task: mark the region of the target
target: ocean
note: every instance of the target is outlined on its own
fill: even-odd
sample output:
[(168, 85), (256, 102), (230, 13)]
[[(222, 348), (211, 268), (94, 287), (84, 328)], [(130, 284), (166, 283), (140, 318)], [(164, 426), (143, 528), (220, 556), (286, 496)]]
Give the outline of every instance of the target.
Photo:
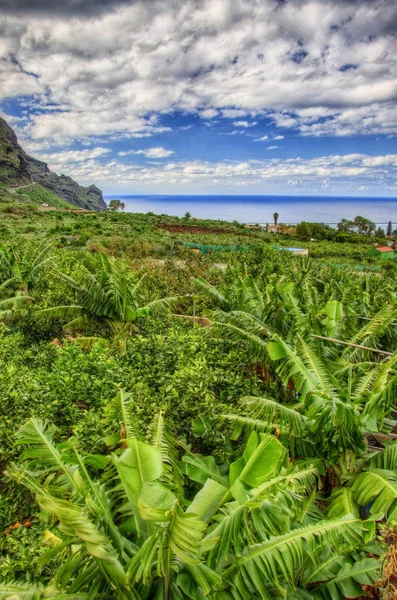
[(164, 214), (182, 217), (187, 211), (195, 218), (231, 221), (235, 220), (245, 223), (273, 223), (273, 213), (279, 213), (279, 223), (295, 224), (301, 221), (321, 222), (336, 225), (342, 218), (351, 219), (358, 215), (365, 217), (384, 227), (391, 220), (395, 229), (397, 222), (397, 198), (343, 197), (297, 196), (208, 195), (204, 196), (192, 195), (115, 195), (104, 195), (106, 202), (115, 197), (121, 200), (126, 204), (126, 211), (131, 212)]

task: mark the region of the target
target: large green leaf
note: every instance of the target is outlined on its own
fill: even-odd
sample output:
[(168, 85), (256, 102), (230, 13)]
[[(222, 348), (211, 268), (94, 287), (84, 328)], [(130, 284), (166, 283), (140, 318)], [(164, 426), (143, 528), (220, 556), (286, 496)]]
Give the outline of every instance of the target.
[(322, 322), (325, 327), (327, 336), (333, 337), (338, 329), (339, 323), (343, 319), (344, 315), (343, 305), (341, 301), (333, 300), (326, 303), (324, 310), (325, 316)]
[(42, 593), (44, 589), (43, 584), (39, 583), (6, 582), (4, 583), (0, 583), (0, 599), (3, 600), (38, 600), (42, 597)]
[(373, 523), (365, 523), (353, 516), (348, 516), (342, 519), (325, 521), (321, 521), (311, 526), (294, 529), (284, 535), (271, 538), (267, 541), (247, 547), (242, 557), (237, 559), (235, 565), (230, 568), (228, 575), (232, 577), (243, 577), (247, 585), (251, 586), (261, 598), (268, 598), (266, 584), (271, 583), (277, 586), (283, 587), (283, 582), (293, 584), (296, 570), (302, 567), (307, 555), (314, 557), (322, 548), (334, 548), (336, 552), (340, 549), (354, 548), (370, 539), (374, 532)]
[[(357, 562), (353, 562), (348, 559), (344, 560), (342, 566), (333, 578), (321, 585), (315, 588), (314, 592), (316, 598), (323, 598), (327, 600), (344, 600), (347, 598), (357, 598), (363, 596), (363, 590), (361, 585), (373, 585), (378, 577), (381, 569), (381, 562), (372, 558), (366, 558)], [(320, 572), (317, 579), (321, 581), (322, 577)]]
[(163, 485), (157, 481), (145, 481), (142, 485), (141, 492), (138, 501), (138, 507), (140, 515), (143, 519), (159, 522), (169, 520), (169, 512), (176, 502), (176, 498), (174, 494)]
[(178, 573), (177, 580), (177, 584), (190, 600), (201, 600), (211, 595), (215, 592), (218, 599), (218, 593), (215, 591), (222, 581), (221, 576), (204, 564), (188, 566), (187, 564), (182, 571)]
[(144, 482), (152, 482), (160, 478), (163, 471), (163, 465), (160, 450), (133, 438), (129, 441), (130, 447), (125, 450), (120, 457), (114, 454), (112, 460), (116, 467), (126, 495), (131, 505), (135, 518), (137, 531), (142, 535), (146, 531), (147, 534), (147, 527), (143, 524), (138, 505), (138, 502)]
[(188, 565), (197, 565), (200, 561), (200, 547), (203, 534), (206, 527), (205, 522), (192, 513), (183, 512), (177, 504), (172, 520), (171, 518), (169, 545), (171, 549), (178, 558)]
[(281, 443), (273, 436), (252, 432), (246, 446), (242, 457), (237, 461), (231, 464), (230, 469), (230, 482), (232, 486), (231, 491), (233, 495), (234, 491), (234, 484), (236, 484), (237, 479), (248, 487), (253, 488), (258, 486), (272, 477), (278, 471), (281, 461), (285, 455), (285, 450)]
[(105, 408), (106, 421), (114, 425), (115, 421), (119, 423), (120, 429), (119, 441), (128, 440), (135, 438), (141, 439), (134, 413), (134, 405), (132, 395), (121, 390), (117, 394), (108, 404)]
[(178, 458), (178, 454), (174, 445), (171, 431), (162, 411), (159, 411), (154, 418), (150, 428), (151, 445), (160, 451), (163, 464), (163, 473), (161, 479), (167, 485), (174, 488), (177, 486), (181, 487), (182, 483), (182, 474)]
[(132, 582), (142, 582), (146, 584), (150, 582), (156, 572), (157, 576), (169, 579), (172, 562), (177, 558), (183, 565), (195, 566), (200, 564), (201, 550), (201, 542), (206, 523), (192, 514), (184, 513), (177, 504), (168, 513), (166, 522), (160, 523), (155, 527), (128, 564), (127, 572), (128, 580)]
[(397, 470), (397, 442), (393, 442), (383, 450), (378, 451), (371, 456), (365, 464), (365, 467), (384, 469), (388, 470), (393, 471)]
[(388, 521), (393, 522), (396, 520), (397, 514), (395, 514), (395, 504), (397, 500), (397, 479), (396, 472), (387, 470), (374, 468), (373, 470), (361, 473), (353, 480), (352, 487), (353, 498), (362, 506), (366, 506), (372, 503), (371, 508), (371, 514), (376, 515), (385, 515), (393, 508), (392, 512), (388, 517)]
[(192, 502), (189, 506), (186, 512), (194, 514), (204, 521), (208, 522), (230, 496), (229, 488), (212, 479), (207, 479), (203, 487), (195, 496)]
[[(59, 490), (64, 489), (72, 490), (77, 494), (82, 491), (81, 481), (78, 477), (75, 471), (75, 467), (66, 461), (62, 455), (61, 447), (55, 444), (53, 440), (56, 428), (52, 425), (33, 417), (23, 425), (17, 433), (18, 443), (29, 446), (21, 455), (22, 460), (29, 460), (29, 469), (35, 469), (44, 473), (51, 471), (59, 474), (57, 482)], [(67, 448), (64, 446), (63, 451)]]
[(192, 280), (193, 285), (200, 289), (205, 295), (212, 299), (215, 303), (223, 308), (229, 307), (229, 303), (224, 294), (221, 292), (214, 286), (209, 283), (202, 277), (198, 277), (193, 279)]
[(353, 493), (351, 488), (345, 487), (338, 487), (333, 490), (331, 497), (331, 502), (328, 511), (328, 518), (332, 519), (341, 518), (346, 515), (353, 515), (357, 517), (359, 516), (359, 509), (357, 504), (353, 497)]
[(291, 378), (294, 381), (296, 390), (301, 394), (303, 401), (311, 391), (324, 389), (328, 391), (329, 388), (327, 380), (322, 386), (321, 378), (324, 374), (324, 367), (320, 366), (317, 359), (313, 361), (313, 364), (306, 365), (302, 359), (293, 348), (288, 345), (279, 335), (273, 335), (273, 341), (268, 344), (268, 352), (270, 357), (273, 361), (280, 362), (276, 368), (284, 384), (287, 385)]
[(204, 484), (207, 479), (210, 478), (216, 481), (222, 485), (228, 486), (228, 478), (223, 475), (213, 456), (201, 457), (191, 454), (187, 454), (181, 459), (186, 465), (186, 472), (189, 477), (195, 481)]

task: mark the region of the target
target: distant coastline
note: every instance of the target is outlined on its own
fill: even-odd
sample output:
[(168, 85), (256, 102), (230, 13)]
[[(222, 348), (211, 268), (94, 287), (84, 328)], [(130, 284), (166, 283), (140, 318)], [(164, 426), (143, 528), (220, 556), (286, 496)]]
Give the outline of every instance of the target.
[(235, 220), (246, 223), (272, 223), (275, 210), (280, 214), (279, 221), (284, 223), (293, 224), (303, 221), (328, 223), (332, 225), (338, 223), (342, 218), (353, 219), (356, 215), (361, 215), (384, 227), (391, 219), (393, 225), (397, 225), (397, 198), (366, 197), (296, 196), (235, 195), (131, 195), (108, 194), (103, 197), (108, 201), (113, 198), (118, 198), (125, 203), (127, 212), (166, 214), (182, 217), (188, 210), (194, 217), (208, 219), (231, 221)]

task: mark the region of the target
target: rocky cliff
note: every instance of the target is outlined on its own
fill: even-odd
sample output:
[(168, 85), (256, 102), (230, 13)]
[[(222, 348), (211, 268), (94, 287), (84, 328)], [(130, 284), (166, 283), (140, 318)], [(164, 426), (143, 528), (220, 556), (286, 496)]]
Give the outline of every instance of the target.
[(50, 172), (47, 164), (28, 155), (19, 144), (12, 128), (0, 116), (0, 184), (7, 188), (14, 188), (26, 185), (32, 182), (37, 182), (43, 187), (51, 191), (69, 203), (89, 210), (100, 211), (106, 210), (107, 206), (103, 199), (101, 190), (94, 185), (87, 187), (81, 186), (70, 177)]
[(43, 187), (51, 191), (69, 203), (89, 210), (98, 211), (106, 210), (107, 206), (103, 199), (101, 190), (94, 185), (87, 187), (82, 187), (70, 177), (63, 175), (59, 176), (53, 172), (33, 175), (33, 179)]
[(5, 186), (14, 187), (27, 184), (32, 181), (32, 175), (40, 173), (44, 174), (49, 172), (48, 166), (45, 163), (31, 157), (26, 153), (18, 143), (17, 138), (13, 130), (8, 125), (5, 120), (0, 117), (0, 180)]

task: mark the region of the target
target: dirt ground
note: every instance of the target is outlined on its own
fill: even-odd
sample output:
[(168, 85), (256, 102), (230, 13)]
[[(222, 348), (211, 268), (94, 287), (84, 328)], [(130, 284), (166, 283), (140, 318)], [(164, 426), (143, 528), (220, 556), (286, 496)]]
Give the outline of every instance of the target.
[[(191, 226), (176, 224), (161, 224), (157, 226), (172, 233), (191, 233), (204, 234), (208, 233), (221, 235), (224, 234), (229, 234), (232, 232), (227, 229), (216, 228), (212, 227), (195, 226)], [(247, 235), (242, 232), (241, 234), (239, 231), (239, 235)]]

